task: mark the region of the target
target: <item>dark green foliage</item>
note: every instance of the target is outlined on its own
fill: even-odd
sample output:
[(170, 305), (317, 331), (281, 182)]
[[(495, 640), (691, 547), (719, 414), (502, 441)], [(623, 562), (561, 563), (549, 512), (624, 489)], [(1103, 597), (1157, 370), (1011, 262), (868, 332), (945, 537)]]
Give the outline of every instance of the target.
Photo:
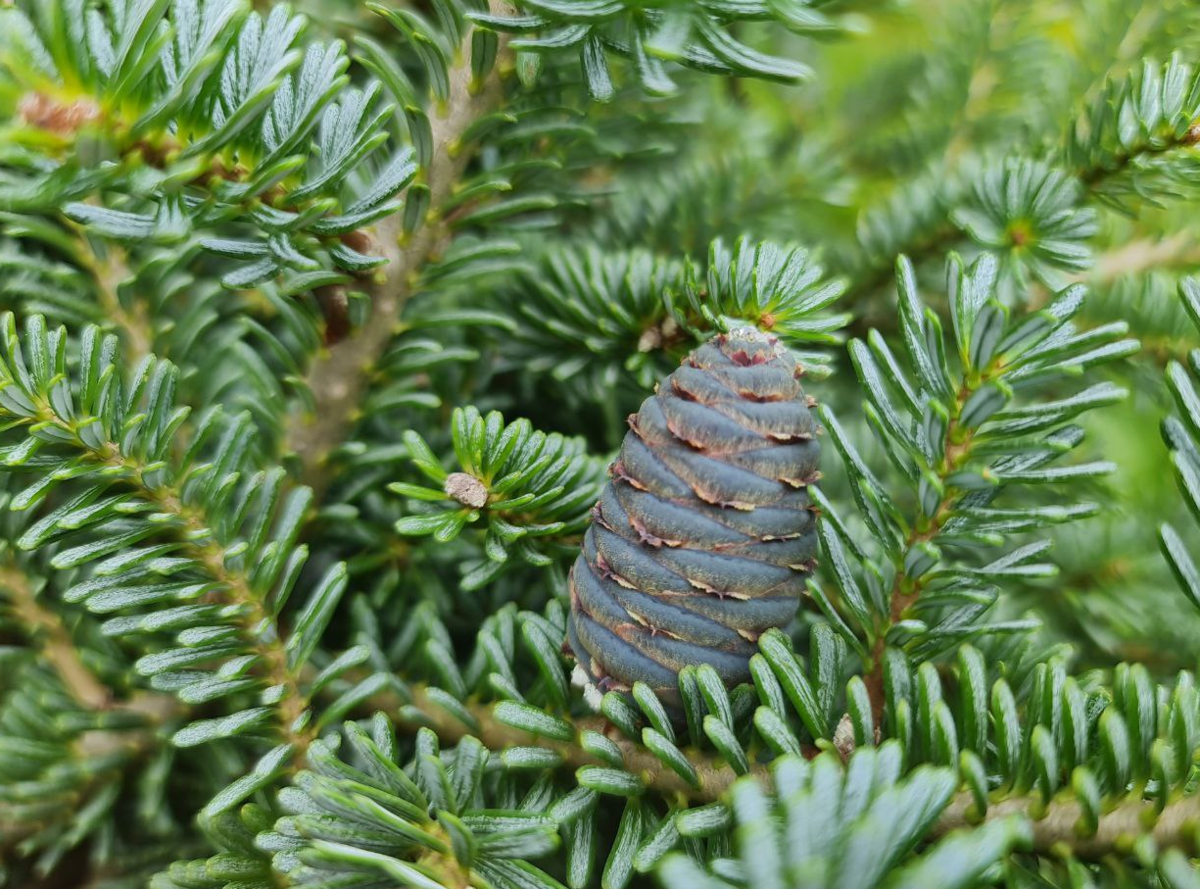
[[(1181, 363), (1173, 362), (1167, 368), (1166, 379), (1175, 400), (1179, 416), (1166, 418), (1163, 425), (1163, 437), (1169, 449), (1175, 476), (1193, 517), (1200, 521), (1200, 445), (1200, 396), (1195, 387), (1194, 376), (1200, 363), (1200, 353), (1193, 349), (1188, 356), (1189, 372)], [(1200, 608), (1200, 573), (1184, 539), (1170, 523), (1164, 523), (1158, 528), (1163, 551), (1183, 591), (1196, 606)], [(1200, 326), (1200, 282), (1193, 278), (1184, 281), (1180, 289), (1180, 295), (1192, 323)]]
[(679, 89), (668, 73), (668, 64), (676, 64), (708, 71), (793, 82), (811, 76), (811, 69), (797, 61), (765, 55), (738, 41), (729, 32), (730, 24), (747, 20), (775, 20), (793, 29), (820, 31), (833, 25), (806, 2), (734, 2), (715, 0), (645, 4), (583, 0), (522, 0), (523, 16), (471, 15), (479, 23), (522, 35), (510, 45), (519, 51), (529, 53), (558, 52), (568, 48), (578, 52), (588, 90), (594, 99), (607, 102), (614, 94), (613, 77), (606, 57), (612, 52), (630, 60), (643, 87), (653, 94), (670, 95)]
[[(6, 740), (0, 770), (4, 788), (0, 796), (5, 809), (4, 828), (5, 838), (21, 843), (24, 853), (33, 858), (35, 870), (50, 874), (66, 855), (89, 840), (113, 841), (111, 822), (129, 810), (119, 804), (127, 773), (143, 775), (142, 787), (138, 789), (134, 829), (161, 836), (174, 828), (169, 815), (161, 809), (170, 759), (165, 750), (157, 753), (152, 763), (139, 763), (141, 737), (156, 726), (152, 715), (131, 710), (103, 715), (86, 709), (71, 698), (53, 672), (41, 665), (21, 665), (14, 657), (5, 660), (14, 691), (8, 695), (0, 715), (0, 728)], [(129, 743), (112, 745), (112, 749), (91, 754), (80, 742), (87, 732), (108, 733)], [(58, 823), (58, 830), (42, 831), (42, 824)]]
[[(240, 261), (223, 279), (226, 286), (244, 288), (289, 272), (285, 288), (297, 292), (342, 281), (377, 262), (336, 241), (338, 237), (397, 211), (390, 199), (417, 171), (409, 153), (370, 163), (374, 174), (364, 180), (365, 162), (387, 139), (385, 123), (392, 109), (381, 102), (378, 83), (362, 91), (346, 88), (348, 59), (340, 42), (296, 47), (305, 22), (279, 6), (266, 18), (224, 0), (198, 4), (188, 0), (175, 4), (159, 2), (92, 12), (85, 27), (82, 7), (55, 20), (14, 9), (6, 13), (4, 66), (26, 95), (20, 110), (26, 124), (22, 138), (35, 146), (71, 112), (57, 96), (61, 83), (82, 86), (74, 107), (85, 119), (79, 133), (94, 131), (101, 144), (89, 150), (117, 162), (89, 166), (65, 143), (52, 169), (31, 167), (11, 208), (28, 212), (57, 207), (97, 236), (125, 243), (184, 244), (197, 235), (200, 248)], [(96, 189), (110, 197), (102, 206), (72, 200)]]
[(979, 244), (1007, 258), (1020, 285), (1028, 287), (1030, 277), (1055, 290), (1065, 283), (1058, 271), (1076, 272), (1088, 268), (1090, 260), (1085, 243), (1096, 232), (1095, 213), (1077, 209), (1080, 187), (1062, 171), (1028, 159), (1011, 158), (980, 170), (973, 184), (971, 197), (952, 213), (952, 219)]
[(870, 889), (895, 868), (887, 886), (966, 888), (1015, 849), (1030, 843), (1030, 827), (1017, 817), (991, 823), (981, 829), (950, 836), (897, 869), (950, 803), (957, 780), (951, 769), (919, 768), (898, 781), (902, 768), (902, 753), (891, 741), (877, 750), (858, 751), (846, 768), (828, 753), (810, 763), (789, 757), (778, 760), (772, 772), (778, 795), (770, 799), (755, 781), (741, 781), (733, 788), (732, 803), (738, 822), (739, 858), (712, 862), (713, 877), (679, 854), (663, 863), (664, 884), (672, 889), (738, 886), (785, 887), (789, 878), (802, 877), (807, 885), (845, 889)]
[[(273, 853), (274, 866), (299, 885), (323, 885), (332, 874), (353, 870), (410, 885), (434, 886), (452, 878), (453, 867), (467, 880), (504, 884), (529, 881), (534, 885), (553, 886), (557, 883), (525, 862), (554, 852), (560, 844), (556, 820), (530, 807), (506, 809), (497, 807), (504, 794), (483, 785), (490, 753), (475, 739), (460, 741), (449, 764), (440, 759), (437, 737), (425, 729), (418, 735), (415, 760), (405, 772), (396, 760), (398, 748), (393, 729), (381, 713), (373, 721), (371, 735), (354, 723), (347, 723), (347, 739), (362, 767), (356, 769), (338, 759), (333, 751), (320, 744), (310, 754), (313, 771), (297, 775), (297, 788), (283, 792), (281, 803), (291, 815), (278, 821), (274, 832), (262, 835), (257, 844)], [(439, 869), (409, 863), (417, 850), (429, 850), (447, 859)]]
[(587, 515), (599, 492), (602, 463), (586, 455), (583, 441), (534, 430), (524, 418), (506, 425), (499, 412), (490, 412), (485, 419), (474, 407), (454, 410), (451, 440), (460, 471), (447, 473), (419, 435), (411, 431), (404, 436), (410, 458), (421, 473), (442, 487), (436, 489), (403, 482), (392, 483), (388, 489), (418, 502), (451, 502), (458, 505), (449, 510), (416, 513), (396, 521), (396, 531), (408, 535), (430, 535), (441, 544), (454, 540), (465, 526), (485, 517), (487, 525), (483, 545), (488, 560), (463, 576), (464, 589), (475, 589), (494, 578), (515, 551), (525, 561), (538, 567), (550, 564), (550, 558), (535, 546), (537, 539), (569, 537), (583, 532)]
[(885, 645), (897, 645), (924, 658), (981, 634), (1017, 632), (1030, 628), (1027, 621), (989, 622), (986, 618), (1006, 578), (1052, 576), (1055, 567), (1038, 561), (1047, 545), (1033, 542), (981, 563), (977, 551), (1003, 543), (1009, 536), (1088, 516), (1097, 510), (1094, 504), (1027, 501), (1023, 507), (1005, 506), (1001, 498), (1020, 486), (1077, 482), (1113, 472), (1116, 466), (1100, 460), (1053, 466), (1083, 442), (1083, 429), (1070, 422), (1084, 412), (1123, 399), (1124, 391), (1108, 382), (1023, 406), (1030, 393), (1137, 350), (1137, 342), (1121, 338), (1126, 326), (1119, 322), (1082, 332), (1071, 321), (1085, 301), (1081, 288), (1067, 288), (1039, 312), (1015, 313), (996, 299), (997, 262), (986, 256), (967, 269), (954, 257), (947, 265), (950, 341), (938, 317), (920, 301), (911, 265), (902, 259), (896, 268), (904, 359), (898, 358), (878, 331), (850, 343), (850, 355), (866, 399), (861, 410), (890, 461), (907, 483), (903, 501), (883, 486), (830, 407), (821, 413), (843, 460), (859, 515), (871, 539), (871, 548), (860, 547), (835, 505), (821, 500), (829, 515), (822, 527), (822, 545), (833, 567), (837, 595), (831, 598), (815, 583), (811, 592), (851, 644), (877, 658)]
[[(836, 332), (849, 320), (846, 314), (826, 311), (844, 291), (842, 282), (827, 279), (821, 266), (804, 249), (739, 239), (732, 248), (718, 239), (709, 246), (707, 261), (682, 264), (661, 260), (645, 250), (611, 252), (593, 248), (580, 253), (572, 250), (547, 255), (543, 268), (525, 270), (506, 295), (522, 315), (520, 359), (564, 382), (582, 377), (592, 398), (601, 403), (631, 375), (641, 391), (650, 388), (683, 356), (712, 333), (745, 322), (770, 330), (793, 348), (837, 342)], [(820, 362), (828, 357), (819, 353), (807, 357)]]
[[(253, 429), (245, 415), (227, 420), (216, 410), (202, 417), (189, 438), (178, 434), (190, 411), (175, 404), (176, 368), (148, 357), (126, 384), (116, 339), (90, 327), (82, 333), (76, 382), (67, 371), (65, 330), (48, 330), (39, 315), (30, 318), (25, 336), (19, 340), (12, 315), (0, 318), (0, 407), (8, 425), (7, 465), (39, 472), (7, 504), (12, 511), (36, 510), (37, 517), (14, 542), (21, 550), (56, 549), (48, 567), (64, 572), (91, 565), (91, 576), (64, 589), (63, 598), (105, 618), (99, 629), (113, 638), (146, 634), (171, 641), (139, 659), (134, 666), (153, 688), (175, 694), (185, 703), (196, 704), (232, 697), (248, 705), (220, 718), (198, 720), (179, 729), (173, 739), (176, 746), (191, 746), (236, 734), (261, 732), (271, 721), (274, 705), (297, 721), (284, 725), (284, 735), (295, 734), (307, 721), (295, 682), (280, 682), (283, 668), (298, 672), (312, 654), (345, 586), (344, 566), (335, 566), (314, 587), (286, 647), (274, 635), (274, 622), (292, 594), (308, 551), (295, 540), (311, 499), (304, 488), (283, 494), (283, 472), (251, 473)], [(278, 661), (264, 665), (266, 675), (252, 673), (266, 643)], [(71, 496), (54, 496), (68, 482)]]
[(1067, 162), (1085, 171), (1084, 180), (1100, 180), (1113, 170), (1122, 172), (1102, 193), (1102, 199), (1119, 207), (1135, 197), (1152, 199), (1179, 186), (1190, 187), (1196, 176), (1195, 165), (1185, 148), (1196, 143), (1195, 121), (1200, 112), (1200, 74), (1175, 53), (1164, 66), (1148, 59), (1126, 77), (1108, 83), (1071, 131), (1064, 153)]
[(722, 887), (1192, 889), (1197, 885), (1200, 613), (1200, 232), (1196, 225), (1200, 16), (1191, 0), (371, 0), (295, 0), (15, 0), (0, 3), (0, 885), (25, 889), (286, 889), (593, 889)]

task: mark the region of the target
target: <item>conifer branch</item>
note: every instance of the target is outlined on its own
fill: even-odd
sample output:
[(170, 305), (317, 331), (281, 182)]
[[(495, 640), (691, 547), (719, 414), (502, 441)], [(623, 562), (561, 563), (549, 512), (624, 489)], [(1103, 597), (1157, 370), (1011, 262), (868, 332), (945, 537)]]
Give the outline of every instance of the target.
[[(312, 409), (291, 415), (285, 434), (285, 453), (294, 453), (300, 462), (300, 480), (314, 490), (318, 500), (331, 479), (327, 460), (332, 451), (345, 441), (347, 432), (355, 421), (374, 367), (395, 333), (403, 308), (413, 294), (423, 266), (449, 246), (450, 228), (446, 219), (438, 216), (442, 204), (450, 197), (470, 161), (471, 153), (459, 141), (473, 122), (501, 103), (502, 85), (497, 73), (480, 85), (474, 83), (469, 57), (449, 70), (450, 93), (440, 112), (431, 115), (432, 145), (431, 161), (423, 176), (430, 190), (431, 217), (408, 239), (402, 238), (402, 219), (397, 214), (383, 220), (373, 233), (381, 254), (388, 260), (365, 289), (370, 297), (370, 317), (354, 334), (331, 346), (314, 360), (305, 377), (312, 394)], [(499, 14), (511, 9), (504, 0), (491, 0), (491, 12)]]
[[(82, 660), (78, 646), (60, 615), (40, 601), (27, 574), (13, 559), (0, 564), (0, 588), (6, 592), (12, 613), (21, 622), (38, 645), (41, 656), (54, 670), (67, 693), (85, 710), (118, 710), (143, 714), (155, 727), (180, 715), (183, 706), (172, 696), (141, 691), (124, 701), (115, 700), (111, 689)], [(85, 734), (79, 741), (81, 753), (97, 756), (127, 747), (143, 750), (153, 745), (149, 737), (155, 732), (93, 731)]]
[[(160, 728), (179, 716), (184, 708), (172, 696), (150, 692), (137, 692), (124, 700), (115, 700), (113, 692), (80, 657), (81, 650), (60, 616), (41, 602), (28, 575), (11, 556), (0, 565), (0, 591), (9, 604), (9, 610), (29, 635), (42, 661), (49, 666), (70, 698), (84, 710), (96, 713), (107, 711), (138, 715), (140, 723), (137, 727), (93, 729), (82, 732), (74, 741), (70, 755), (80, 763), (101, 762), (108, 764), (102, 769), (86, 769), (82, 782), (72, 790), (78, 805), (60, 810), (59, 819), (72, 817), (109, 782), (119, 780), (132, 764), (140, 762), (167, 743), (169, 737)], [(24, 839), (49, 826), (22, 816), (19, 794), (16, 801), (6, 798), (0, 801), (0, 865), (8, 853)]]
[[(1200, 846), (1200, 796), (1186, 796), (1158, 810), (1154, 803), (1133, 796), (1101, 816), (1095, 830), (1087, 831), (1084, 811), (1075, 799), (1065, 795), (1045, 805), (1033, 796), (1012, 796), (990, 803), (984, 817), (979, 816), (974, 795), (963, 790), (954, 797), (933, 826), (927, 839), (933, 840), (960, 829), (1018, 816), (1029, 821), (1035, 851), (1046, 853), (1067, 849), (1074, 858), (1098, 861), (1110, 855), (1129, 853), (1135, 840), (1149, 829), (1159, 849), (1178, 848), (1192, 855)], [(689, 750), (689, 760), (698, 775), (698, 786), (689, 785), (645, 748), (615, 732), (606, 732), (606, 719), (596, 716), (573, 721), (578, 732), (594, 731), (606, 734), (621, 751), (625, 771), (638, 777), (647, 790), (697, 806), (725, 799), (739, 776), (723, 761)], [(463, 705), (477, 725), (469, 728), (428, 697), (424, 686), (412, 686), (409, 705), (422, 712), (422, 723), (433, 729), (446, 747), (472, 734), (490, 750), (499, 752), (509, 748), (534, 745), (557, 753), (563, 769), (610, 765), (574, 743), (536, 737), (496, 720), (491, 705), (470, 701)], [(748, 772), (768, 792), (774, 784), (771, 769), (755, 763)], [(373, 698), (371, 705), (395, 714), (400, 702), (390, 695)], [(811, 747), (804, 752), (809, 759), (819, 752)]]
[[(165, 738), (155, 728), (122, 732), (96, 731), (84, 734), (76, 744), (78, 759), (85, 763), (94, 758), (107, 760), (107, 767), (101, 770), (93, 770), (73, 791), (74, 813), (96, 795), (108, 782), (117, 781), (130, 764), (141, 761), (165, 743)], [(7, 804), (0, 803), (0, 866), (4, 866), (5, 860), (9, 853), (20, 845), (21, 841), (49, 826), (11, 817), (6, 810)]]
[(1180, 135), (1154, 143), (1146, 143), (1126, 152), (1118, 152), (1107, 163), (1093, 162), (1080, 167), (1077, 174), (1080, 180), (1090, 191), (1094, 192), (1102, 188), (1105, 184), (1128, 171), (1140, 162), (1160, 156), (1179, 149), (1195, 148), (1200, 142), (1200, 121), (1190, 126)]
[[(785, 886), (961, 889), (986, 882), (1191, 884), (1200, 842), (1200, 690), (1187, 670), (1167, 685), (1147, 638), (1189, 660), (1200, 581), (1186, 509), (1200, 515), (1200, 390), (1184, 362), (1165, 370), (1177, 410), (1162, 423), (1166, 452), (1132, 413), (1162, 395), (1155, 361), (1194, 343), (1200, 283), (1174, 284), (1200, 264), (1178, 203), (1200, 191), (1200, 72), (1191, 61), (1200, 17), (1184, 0), (1136, 13), (1124, 0), (1098, 0), (1070, 21), (972, 1), (946, 15), (927, 0), (879, 28), (852, 28), (867, 11), (803, 0), (380, 0), (349, 16), (329, 5), (225, 0), (0, 0), (0, 273), (0, 373), (0, 665), (0, 886), (116, 885), (179, 888), (369, 885), (710, 889)], [(859, 337), (846, 343), (854, 378), (831, 382), (815, 409), (845, 473), (796, 495), (812, 537), (779, 532), (788, 516), (758, 511), (812, 454), (794, 406), (755, 349), (734, 351), (722, 372), (688, 360), (650, 406), (622, 461), (620, 481), (603, 498), (603, 440), (679, 359), (714, 333), (753, 324), (823, 370), (849, 316), (814, 256), (825, 256), (853, 284)], [(796, 83), (809, 75), (788, 32), (856, 41), (852, 49), (806, 54), (821, 90), (702, 89), (689, 72)], [(962, 245), (933, 298), (919, 292), (940, 254)], [(582, 549), (594, 589), (561, 568), (591, 521)], [(814, 605), (798, 632), (784, 588)], [(1158, 604), (1169, 567), (1188, 601)], [(1062, 542), (1061, 526), (1091, 516), (1105, 523)], [(1163, 496), (1162, 466), (1177, 477), (1183, 503)], [(582, 652), (602, 665), (580, 696)], [(1079, 419), (1138, 396), (1099, 425)], [(1166, 568), (1147, 546), (1156, 524)], [(1038, 633), (1046, 616), (1069, 632)]]
[[(895, 578), (889, 596), (890, 611), (887, 625), (877, 630), (878, 634), (871, 652), (871, 663), (864, 677), (872, 710), (873, 725), (883, 725), (884, 705), (884, 657), (889, 629), (904, 618), (906, 612), (918, 601), (928, 577), (920, 577), (915, 580), (909, 578), (901, 560), (895, 564)], [(960, 431), (960, 418), (964, 407), (971, 395), (991, 380), (987, 373), (977, 376), (965, 378), (954, 399), (942, 459), (934, 470), (939, 481), (943, 483), (968, 463), (971, 455), (971, 430)], [(942, 497), (931, 518), (914, 523), (902, 547), (904, 552), (935, 537), (952, 511), (960, 492), (948, 490)]]
[(278, 704), (280, 737), (294, 750), (294, 766), (298, 768), (308, 744), (316, 737), (316, 726), (310, 721), (302, 726), (300, 718), (307, 706), (307, 699), (299, 685), (300, 676), (288, 666), (285, 642), (274, 619), (254, 590), (247, 569), (232, 569), (227, 566), (225, 550), (215, 538), (214, 524), (201, 508), (186, 503), (182, 490), (169, 483), (154, 484), (147, 476), (155, 469), (144, 465), (137, 459), (123, 454), (116, 443), (110, 441), (93, 448), (81, 434), (77, 423), (64, 420), (46, 403), (39, 407), (39, 422), (59, 429), (84, 450), (89, 460), (108, 468), (134, 488), (138, 495), (178, 522), (183, 548), (205, 571), (217, 586), (209, 595), (207, 600), (237, 606), (242, 633), (261, 657), (265, 682), (270, 686), (284, 689)]

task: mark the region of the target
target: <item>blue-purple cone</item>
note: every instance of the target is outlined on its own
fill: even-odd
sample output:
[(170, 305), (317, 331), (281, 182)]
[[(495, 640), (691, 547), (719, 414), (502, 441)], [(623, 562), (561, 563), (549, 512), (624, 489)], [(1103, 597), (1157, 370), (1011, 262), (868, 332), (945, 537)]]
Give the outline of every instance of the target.
[(792, 620), (816, 553), (815, 513), (805, 487), (817, 478), (819, 452), (811, 406), (798, 381), (804, 370), (773, 338), (751, 329), (715, 338), (691, 353), (634, 415), (570, 576), (571, 614), (568, 626), (568, 645), (591, 681), (601, 690), (625, 689), (642, 680), (669, 702), (678, 701), (677, 675), (684, 666), (710, 664), (729, 686), (749, 679), (748, 661), (762, 632)]

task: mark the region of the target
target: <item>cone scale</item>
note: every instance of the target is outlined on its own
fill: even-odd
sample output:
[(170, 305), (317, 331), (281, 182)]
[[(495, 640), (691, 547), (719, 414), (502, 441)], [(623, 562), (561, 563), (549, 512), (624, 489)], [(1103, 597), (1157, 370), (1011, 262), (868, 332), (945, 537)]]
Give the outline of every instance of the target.
[(570, 576), (571, 611), (567, 641), (589, 683), (602, 691), (627, 689), (642, 680), (668, 702), (678, 702), (678, 673), (684, 666), (710, 664), (729, 686), (749, 679), (749, 660), (763, 631), (790, 623), (816, 554), (815, 514), (806, 487), (817, 478), (816, 423), (799, 381), (804, 369), (774, 338), (755, 330), (741, 330), (717, 337), (693, 351), (629, 420), (630, 426)]

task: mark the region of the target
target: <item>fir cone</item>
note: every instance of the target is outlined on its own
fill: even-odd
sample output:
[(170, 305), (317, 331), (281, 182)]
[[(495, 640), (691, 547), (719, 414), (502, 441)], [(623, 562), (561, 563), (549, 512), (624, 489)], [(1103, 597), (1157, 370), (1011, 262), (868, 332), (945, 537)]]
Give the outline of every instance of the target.
[(816, 424), (798, 380), (804, 369), (771, 337), (752, 329), (719, 336), (692, 352), (630, 419), (630, 426), (572, 571), (568, 644), (589, 679), (599, 690), (627, 689), (641, 679), (668, 702), (678, 703), (677, 674), (684, 666), (710, 664), (729, 686), (749, 679), (748, 662), (760, 633), (791, 621), (816, 553), (815, 514), (805, 487), (817, 477)]

